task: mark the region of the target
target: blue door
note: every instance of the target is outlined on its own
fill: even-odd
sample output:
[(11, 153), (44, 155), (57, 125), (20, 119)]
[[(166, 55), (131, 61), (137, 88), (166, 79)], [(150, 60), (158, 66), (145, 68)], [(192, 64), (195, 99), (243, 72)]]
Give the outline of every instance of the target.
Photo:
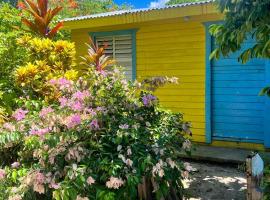
[[(267, 97), (258, 96), (261, 89), (266, 86), (266, 65), (267, 61), (262, 59), (254, 59), (243, 65), (237, 59), (240, 53), (236, 52), (228, 57), (223, 57), (218, 60), (213, 60), (211, 63), (211, 128), (212, 138), (215, 140), (221, 140), (238, 141), (260, 143), (264, 143), (266, 127), (265, 126), (270, 124), (266, 124), (265, 113)], [(252, 40), (248, 40), (243, 46), (243, 49), (252, 46)]]

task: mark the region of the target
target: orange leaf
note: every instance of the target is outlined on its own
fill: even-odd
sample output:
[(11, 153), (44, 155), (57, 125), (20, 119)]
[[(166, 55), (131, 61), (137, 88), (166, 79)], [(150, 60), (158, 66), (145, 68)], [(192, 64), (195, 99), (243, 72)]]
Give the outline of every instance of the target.
[(29, 8), (30, 7), (34, 12), (39, 13), (38, 7), (36, 5), (33, 1), (29, 0), (25, 0), (25, 1)]
[(48, 6), (48, 0), (38, 0), (38, 5), (40, 12), (41, 16), (44, 17), (46, 15)]
[(58, 32), (61, 27), (63, 27), (63, 22), (60, 22), (47, 34), (49, 38), (50, 38), (54, 37), (57, 32)]

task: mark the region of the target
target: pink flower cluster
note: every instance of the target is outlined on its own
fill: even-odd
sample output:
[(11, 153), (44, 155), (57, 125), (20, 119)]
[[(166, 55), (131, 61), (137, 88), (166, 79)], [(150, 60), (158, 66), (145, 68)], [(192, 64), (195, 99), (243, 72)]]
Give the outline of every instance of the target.
[(99, 120), (95, 119), (91, 121), (93, 122), (90, 123), (90, 128), (93, 130), (98, 130), (100, 128), (98, 122), (98, 121)]
[(49, 114), (55, 111), (50, 107), (46, 107), (42, 108), (42, 109), (39, 114), (40, 117), (43, 118), (44, 118)]
[(80, 92), (82, 91), (77, 91), (77, 92), (73, 94), (73, 98), (81, 101), (85, 100), (87, 97), (90, 97), (90, 95), (89, 91), (85, 90), (84, 91)]
[(4, 179), (6, 175), (6, 174), (5, 170), (1, 169), (0, 170), (0, 180)]
[(51, 131), (50, 130), (49, 128), (43, 128), (39, 129), (33, 128), (30, 130), (30, 134), (33, 135), (43, 136)]
[(52, 79), (48, 82), (52, 85), (58, 86), (60, 90), (70, 89), (72, 85), (72, 82), (68, 80), (65, 78), (61, 78), (57, 79)]
[(12, 117), (16, 119), (18, 121), (24, 120), (23, 119), (27, 116), (25, 115), (29, 112), (26, 110), (22, 110), (24, 109), (20, 108), (18, 109), (13, 113)]
[(78, 125), (81, 124), (81, 116), (78, 114), (73, 114), (67, 118), (67, 124), (66, 124), (68, 128), (73, 128)]
[(7, 130), (7, 131), (14, 132), (16, 129), (14, 125), (10, 123), (4, 123), (3, 126), (3, 128)]

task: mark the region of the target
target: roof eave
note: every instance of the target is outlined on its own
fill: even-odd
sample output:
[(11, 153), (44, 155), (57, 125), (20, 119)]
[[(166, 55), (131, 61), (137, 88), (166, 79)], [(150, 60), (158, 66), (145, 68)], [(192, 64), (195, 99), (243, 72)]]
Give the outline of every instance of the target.
[(106, 26), (110, 26), (135, 23), (140, 23), (149, 21), (169, 19), (182, 17), (200, 15), (215, 14), (219, 13), (214, 3), (208, 3), (206, 4), (196, 5), (192, 5), (184, 7), (178, 7), (166, 9), (158, 10), (150, 10), (146, 12), (129, 13), (118, 15), (102, 17), (86, 19), (77, 20), (73, 21), (64, 21), (64, 29), (75, 29), (90, 28)]

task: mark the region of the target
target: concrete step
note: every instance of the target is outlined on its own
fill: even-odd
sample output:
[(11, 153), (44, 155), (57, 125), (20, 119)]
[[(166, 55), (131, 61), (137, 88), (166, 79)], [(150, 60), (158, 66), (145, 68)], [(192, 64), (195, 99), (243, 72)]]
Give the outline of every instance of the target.
[[(246, 161), (247, 156), (252, 154), (252, 150), (240, 149), (232, 148), (216, 147), (212, 146), (196, 145), (195, 147), (195, 151), (191, 152), (191, 157), (186, 154), (185, 152), (182, 152), (178, 155), (183, 158), (190, 158), (194, 160), (205, 161), (217, 162), (221, 163), (242, 164)], [(261, 157), (270, 159), (270, 152), (260, 152)]]

